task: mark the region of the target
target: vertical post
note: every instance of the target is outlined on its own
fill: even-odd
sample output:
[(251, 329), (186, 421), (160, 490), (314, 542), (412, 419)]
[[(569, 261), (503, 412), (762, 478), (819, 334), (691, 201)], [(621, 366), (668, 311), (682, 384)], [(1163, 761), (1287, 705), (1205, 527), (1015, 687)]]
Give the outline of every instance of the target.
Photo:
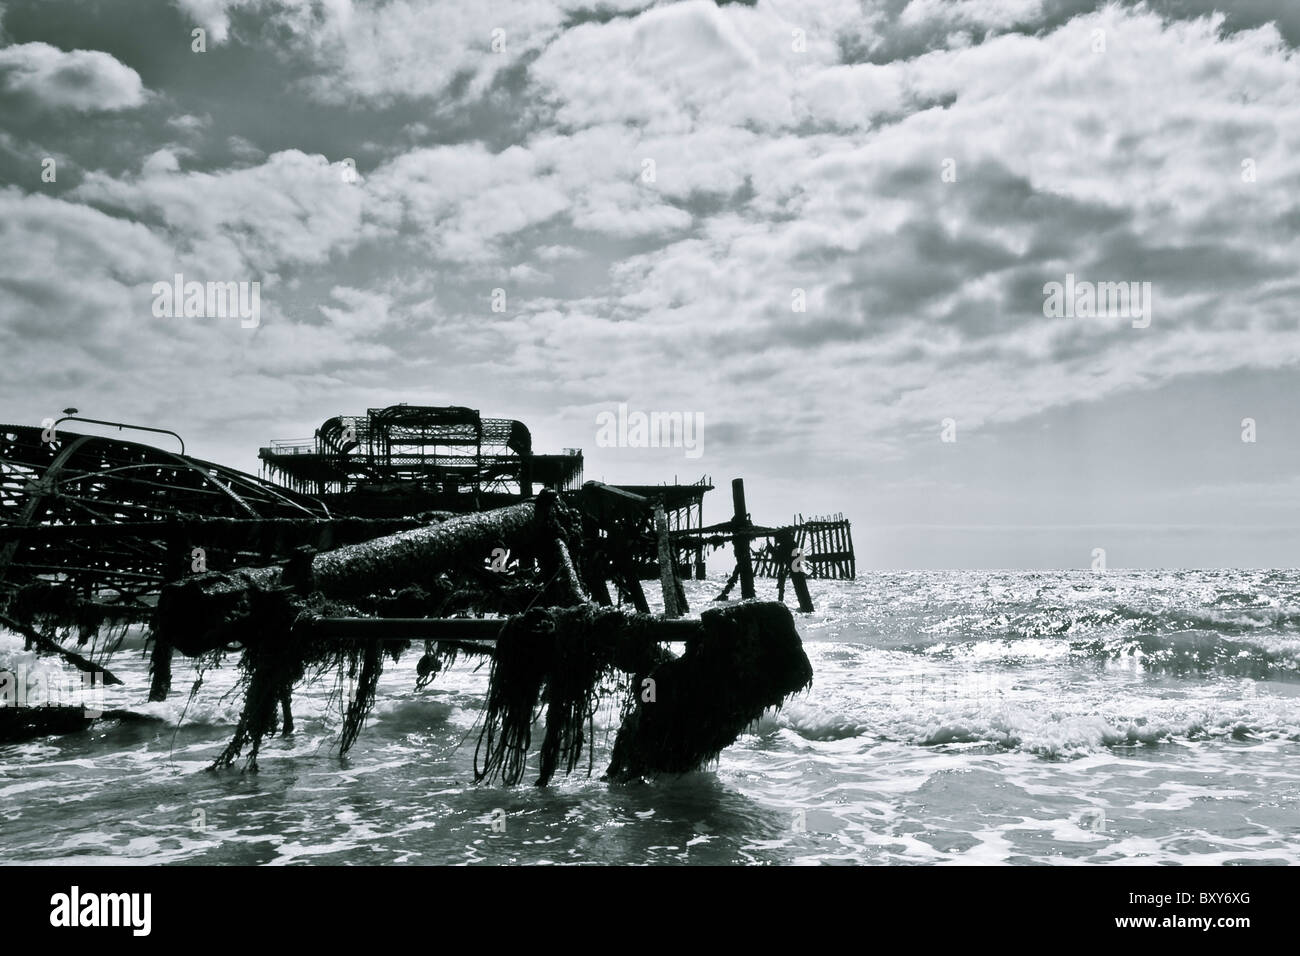
[[(696, 580), (703, 581), (706, 577), (703, 544), (697, 544), (694, 553), (694, 575)], [(698, 532), (703, 527), (702, 520), (702, 509), (703, 493), (701, 493), (693, 509), (695, 516), (695, 528)]]
[(839, 515), (836, 515), (835, 530), (835, 574), (836, 578), (842, 579), (846, 578), (845, 570), (846, 572), (844, 557), (844, 522), (841, 522)]
[[(593, 570), (588, 573), (587, 587), (596, 603), (605, 606), (613, 606), (613, 601), (605, 579), (603, 570)], [(595, 563), (589, 556), (589, 562)]]
[(850, 550), (847, 537), (847, 525), (841, 512), (838, 526), (839, 530), (839, 549), (842, 554), (840, 561), (841, 572), (840, 577), (845, 580), (850, 577), (848, 570), (848, 554)]
[(726, 601), (729, 599), (729, 595), (735, 584), (738, 578), (739, 572), (739, 566), (732, 573), (726, 583), (722, 591), (713, 599), (715, 602)]
[[(827, 550), (826, 541), (826, 528), (820, 523), (815, 526), (813, 555), (821, 555), (825, 554)], [(822, 521), (819, 517), (818, 522)]]
[(776, 552), (782, 580), (788, 568), (792, 585), (797, 597), (800, 611), (806, 613), (814, 612), (814, 608), (808, 588), (805, 573), (794, 565), (794, 554), (797, 548), (794, 529), (790, 528), (783, 528), (778, 530), (776, 537)]
[[(155, 634), (150, 663), (151, 684), (148, 698), (150, 702), (160, 702), (166, 700), (170, 690), (172, 674), (173, 647), (166, 639)], [(189, 557), (187, 540), (178, 524), (174, 523), (167, 530), (164, 581), (177, 581), (185, 574), (185, 562)]]
[(750, 523), (746, 506), (743, 479), (737, 478), (732, 481), (733, 507), (733, 547), (739, 571), (742, 590), (742, 599), (755, 599), (754, 578), (750, 555), (750, 538), (747, 532)]
[(846, 521), (845, 528), (845, 534), (847, 550), (849, 555), (847, 560), (848, 564), (848, 579), (855, 579), (856, 575), (856, 558), (852, 541), (851, 532), (851, 527)]
[(649, 606), (635, 568), (632, 562), (625, 560), (621, 562), (620, 577), (614, 581), (626, 597), (631, 600), (637, 611), (641, 613), (649, 613)]
[(649, 613), (649, 606), (641, 586), (635, 561), (628, 549), (627, 542), (633, 538), (635, 529), (627, 527), (621, 522), (617, 522), (611, 527), (608, 542), (613, 552), (609, 556), (615, 576), (614, 580), (621, 593), (631, 600), (637, 611), (641, 613)]
[(664, 603), (664, 615), (668, 620), (680, 617), (677, 598), (677, 588), (674, 570), (675, 557), (670, 538), (666, 514), (662, 500), (655, 502), (655, 524), (658, 541), (658, 555), (659, 571)]

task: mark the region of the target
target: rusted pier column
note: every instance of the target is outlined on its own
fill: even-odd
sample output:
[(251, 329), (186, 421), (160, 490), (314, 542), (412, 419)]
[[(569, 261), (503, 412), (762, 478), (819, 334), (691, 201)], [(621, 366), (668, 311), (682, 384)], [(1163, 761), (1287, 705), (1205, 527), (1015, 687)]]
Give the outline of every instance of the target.
[(666, 514), (662, 500), (655, 503), (655, 525), (658, 542), (658, 562), (664, 605), (664, 614), (667, 619), (674, 619), (680, 616), (678, 605), (677, 585), (675, 576), (673, 548), (670, 539)]
[(783, 528), (778, 530), (775, 538), (776, 552), (779, 563), (778, 579), (783, 584), (787, 569), (799, 604), (799, 611), (806, 613), (814, 612), (814, 608), (808, 587), (805, 574), (801, 568), (796, 566), (795, 554), (797, 549), (795, 536), (793, 528)]
[(750, 525), (748, 512), (746, 507), (743, 478), (737, 478), (732, 480), (733, 508), (733, 547), (737, 561), (742, 591), (742, 599), (752, 599), (756, 596), (753, 572), (750, 555), (750, 537), (746, 532)]
[[(166, 637), (155, 632), (149, 668), (151, 682), (148, 698), (149, 702), (161, 702), (166, 700), (170, 691), (172, 676), (173, 647)], [(185, 562), (190, 559), (189, 541), (178, 523), (172, 522), (167, 532), (167, 568), (164, 582), (174, 582), (185, 575)]]

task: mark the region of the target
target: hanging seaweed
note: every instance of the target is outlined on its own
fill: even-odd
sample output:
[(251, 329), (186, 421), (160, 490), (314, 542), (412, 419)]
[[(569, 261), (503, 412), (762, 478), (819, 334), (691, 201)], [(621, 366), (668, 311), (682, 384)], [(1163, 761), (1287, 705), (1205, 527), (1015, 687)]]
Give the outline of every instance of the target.
[(525, 772), (534, 719), (539, 704), (545, 704), (545, 734), (540, 750), (538, 786), (546, 785), (560, 766), (569, 774), (578, 766), (601, 697), (627, 693), (627, 680), (622, 674), (646, 670), (666, 655), (646, 629), (649, 618), (628, 615), (611, 608), (584, 605), (573, 608), (538, 610), (506, 622), (498, 641), (490, 678), (484, 724), (475, 753), (476, 782), (497, 779), (510, 786), (520, 782)]
[(548, 612), (538, 609), (520, 617), (507, 620), (499, 635), (490, 673), (483, 728), (476, 746), (474, 762), (476, 782), (498, 778), (507, 785), (516, 785), (523, 778), (531, 735), (534, 711), (549, 670), (553, 653), (555, 624)]
[[(64, 642), (75, 633), (77, 647), (83, 647), (102, 636), (101, 654), (110, 653), (119, 645), (132, 624), (147, 620), (152, 609), (141, 605), (91, 601), (82, 596), (71, 584), (64, 582), (35, 581), (18, 588), (9, 596), (5, 610), (8, 616), (53, 637), (58, 642)], [(27, 644), (30, 650), (33, 644), (29, 637)]]
[(736, 606), (705, 611), (701, 617), (704, 635), (689, 642), (682, 657), (663, 662), (646, 672), (651, 684), (636, 683), (615, 742), (607, 778), (619, 782), (662, 773), (685, 773), (711, 762), (769, 707), (780, 707), (786, 697), (811, 685), (812, 671), (789, 610), (780, 603), (748, 602)]
[(357, 738), (373, 706), (376, 691), (383, 667), (381, 642), (373, 640), (349, 650), (347, 658), (349, 695), (344, 713), (343, 727), (340, 735), (339, 750), (341, 755), (347, 753)]
[(245, 648), (240, 663), (244, 705), (232, 740), (209, 768), (213, 770), (230, 767), (247, 748), (246, 770), (257, 771), (257, 758), (263, 738), (275, 733), (282, 702), (290, 692), (294, 683), (303, 676), (306, 654), (292, 626), (297, 613), (286, 589), (253, 590), (248, 595), (249, 614), (247, 620), (250, 632), (244, 635)]
[[(424, 653), (417, 663), (417, 680), (415, 688), (421, 690), (428, 686), (440, 673), (444, 672), (455, 663), (460, 653), (456, 646), (438, 643), (427, 639), (424, 644)], [(490, 653), (486, 648), (480, 653)]]
[(598, 694), (615, 690), (607, 685), (621, 676), (613, 663), (616, 649), (613, 631), (599, 626), (595, 612), (582, 615), (569, 615), (564, 631), (556, 633), (544, 691), (546, 731), (540, 750), (538, 786), (546, 786), (562, 761), (565, 774), (572, 773), (581, 757), (587, 727), (593, 723)]

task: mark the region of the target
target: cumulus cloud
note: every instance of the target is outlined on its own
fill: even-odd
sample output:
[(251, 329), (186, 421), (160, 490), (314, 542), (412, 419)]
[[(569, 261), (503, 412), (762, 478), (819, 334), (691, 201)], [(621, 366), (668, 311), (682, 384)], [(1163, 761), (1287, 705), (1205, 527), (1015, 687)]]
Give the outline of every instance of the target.
[(293, 150), (278, 152), (257, 166), (217, 172), (181, 171), (175, 151), (165, 150), (150, 157), (136, 176), (114, 177), (100, 172), (90, 173), (72, 193), (72, 197), (140, 219), (159, 220), (182, 251), (208, 263), (210, 269), (226, 278), (251, 278), (289, 266), (324, 263), (335, 252), (355, 247), (366, 236), (362, 220), (363, 198), (343, 164)]
[[(546, 0), (500, 0), (491, 5), (395, 0), (379, 4), (329, 0), (176, 0), (178, 7), (209, 31), (210, 39), (218, 44), (230, 41), (232, 17), (240, 13), (257, 14), (274, 27), (293, 56), (308, 59), (316, 69), (303, 81), (321, 100), (344, 103), (359, 98), (382, 103), (443, 94), (454, 85), (470, 95), (482, 94), (500, 74), (534, 55), (561, 30), (571, 16), (580, 16), (590, 6), (583, 0), (557, 4)], [(598, 5), (609, 12), (647, 7), (653, 0), (609, 0)]]
[[(490, 382), (504, 413), (513, 399), (586, 429), (593, 409), (617, 400), (706, 413), (712, 449), (810, 463), (831, 448), (839, 464), (896, 458), (939, 419), (960, 408), (963, 432), (1158, 388), (1187, 377), (1293, 366), (1300, 361), (1294, 314), (1300, 283), (1300, 74), (1284, 11), (1275, 27), (1256, 3), (1252, 19), (1210, 14), (1208, 0), (1150, 8), (1079, 0), (849, 0), (717, 5), (703, 1), (594, 8), (521, 2), (485, 12), (475, 4), (177, 0), (220, 43), (245, 43), (294, 67), (295, 88), (348, 129), (364, 107), (360, 175), (314, 152), (281, 147), (266, 130), (219, 126), (211, 154), (170, 144), (177, 127), (198, 142), (206, 130), (188, 119), (216, 107), (190, 104), (129, 168), (91, 172), (54, 207), (8, 197), (46, 255), (69, 243), (85, 273), (42, 274), (32, 261), (7, 279), (27, 314), (86, 288), (72, 312), (88, 327), (94, 300), (123, 305), (136, 283), (199, 267), (222, 278), (265, 278), (271, 314), (252, 347), (211, 346), (210, 359), (293, 382), (305, 405), (366, 380), (366, 362), (389, 363), (371, 384), (382, 395), (437, 368), (449, 402)], [(1062, 320), (1043, 316), (1043, 284), (1071, 274), (1098, 281), (1151, 280), (1157, 299), (1150, 329), (1115, 320)], [(187, 361), (203, 363), (194, 328), (168, 330)], [(66, 224), (77, 214), (107, 242), (88, 245)], [(496, 287), (509, 293), (504, 313), (487, 306)], [(503, 52), (491, 49), (495, 26), (505, 29)], [(143, 261), (121, 258), (132, 241)]]
[(5, 92), (26, 98), (44, 107), (57, 109), (64, 108), (80, 112), (115, 111), (138, 107), (145, 102), (147, 94), (139, 74), (107, 53), (93, 50), (62, 50), (45, 42), (29, 42), (0, 48), (0, 86)]
[(389, 294), (336, 285), (330, 292), (331, 298), (339, 302), (339, 306), (320, 305), (320, 311), (333, 325), (345, 328), (356, 328), (368, 331), (378, 331), (390, 323), (394, 318), (391, 314), (392, 298)]

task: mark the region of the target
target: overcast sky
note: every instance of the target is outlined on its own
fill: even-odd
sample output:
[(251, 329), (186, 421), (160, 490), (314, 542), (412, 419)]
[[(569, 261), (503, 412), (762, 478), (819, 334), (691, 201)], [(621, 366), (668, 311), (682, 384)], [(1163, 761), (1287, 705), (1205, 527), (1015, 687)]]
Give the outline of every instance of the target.
[[(529, 424), (537, 449), (584, 448), (587, 478), (636, 482), (714, 477), (705, 520), (726, 518), (729, 478), (744, 475), (755, 520), (776, 524), (796, 513), (845, 512), (864, 567), (1088, 567), (1100, 547), (1110, 566), (1296, 566), (1300, 558), (1300, 275), (1300, 2), (1237, 0), (1225, 18), (1210, 0), (1108, 4), (1077, 0), (790, 0), (745, 4), (454, 0), (3, 0), (0, 11), (0, 420), (33, 425), (71, 404), (87, 415), (177, 429), (196, 455), (255, 472), (258, 445), (308, 435), (326, 417), (399, 402), (466, 405)], [(179, 273), (195, 281), (261, 282), (261, 324), (245, 329), (238, 319), (154, 317), (152, 286)], [(699, 458), (678, 449), (597, 448), (597, 415), (623, 402), (632, 410), (690, 413), (704, 424)], [(1151, 282), (1150, 326), (1121, 317), (1047, 317), (1043, 286), (1069, 274), (1094, 282)], [(1256, 442), (1242, 442), (1244, 418), (1255, 420)]]

